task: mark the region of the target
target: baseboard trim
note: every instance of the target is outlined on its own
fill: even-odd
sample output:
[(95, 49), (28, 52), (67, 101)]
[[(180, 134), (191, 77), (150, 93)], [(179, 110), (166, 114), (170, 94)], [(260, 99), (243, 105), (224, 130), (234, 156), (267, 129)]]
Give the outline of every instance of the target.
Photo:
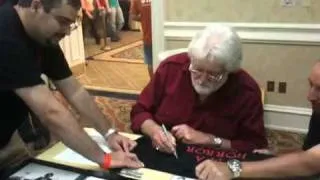
[(267, 104), (265, 105), (264, 106), (264, 118), (265, 126), (268, 128), (278, 130), (293, 132), (302, 133), (306, 133), (308, 130), (309, 123), (310, 117), (312, 113), (312, 110), (308, 108), (304, 108), (288, 106), (284, 106)]
[(248, 43), (272, 43), (283, 44), (306, 45), (316, 45), (320, 44), (320, 24), (294, 24), (272, 23), (232, 23), (218, 22), (214, 23), (192, 22), (164, 22), (164, 36), (165, 40), (176, 40), (189, 41), (195, 34), (197, 32), (205, 27), (210, 24), (224, 24), (228, 25), (232, 27), (237, 31), (243, 42)]
[(307, 134), (308, 129), (307, 131), (307, 129), (297, 128), (290, 127), (286, 127), (275, 125), (271, 125), (265, 124), (265, 128), (272, 130), (276, 130), (281, 131), (290, 132), (302, 134)]
[(102, 91), (108, 92), (121, 93), (125, 94), (138, 95), (142, 92), (141, 91), (133, 90), (119, 89), (115, 88), (103, 87), (98, 86), (84, 85), (85, 88), (89, 90), (95, 91), (99, 91), (104, 92)]
[(122, 99), (131, 100), (137, 100), (138, 96), (137, 94), (132, 94), (120, 92), (115, 92), (102, 90), (100, 89), (101, 90), (91, 89), (87, 89), (90, 94), (94, 96), (102, 96), (106, 97)]
[(267, 104), (263, 106), (265, 111), (275, 112), (279, 112), (291, 114), (304, 115), (311, 116), (312, 112), (312, 109), (308, 108), (295, 107), (289, 106), (274, 105), (270, 104)]
[(77, 64), (70, 67), (71, 70), (74, 76), (79, 76), (85, 73), (86, 66), (85, 62), (83, 62), (78, 64)]

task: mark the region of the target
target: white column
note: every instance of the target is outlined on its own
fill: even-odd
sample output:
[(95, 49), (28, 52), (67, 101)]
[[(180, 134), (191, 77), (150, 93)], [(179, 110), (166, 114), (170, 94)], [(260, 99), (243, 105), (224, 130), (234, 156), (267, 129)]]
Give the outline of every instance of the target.
[(82, 63), (85, 63), (85, 57), (83, 39), (82, 28), (81, 23), (78, 23), (79, 27), (72, 31), (71, 30), (71, 34), (62, 39), (59, 43), (64, 53), (68, 63), (70, 67), (72, 67)]
[(167, 0), (152, 0), (152, 31), (153, 57), (153, 64), (154, 70), (156, 69), (159, 63), (158, 56), (159, 53), (165, 50), (164, 37), (164, 29), (165, 9), (164, 11), (165, 5), (165, 1)]

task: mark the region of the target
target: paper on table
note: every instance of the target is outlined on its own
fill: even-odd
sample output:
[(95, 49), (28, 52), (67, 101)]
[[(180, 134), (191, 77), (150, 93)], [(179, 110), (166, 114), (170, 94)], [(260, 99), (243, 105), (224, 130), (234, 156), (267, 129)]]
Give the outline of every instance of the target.
[[(67, 148), (67, 149), (55, 156), (54, 159), (65, 162), (72, 163), (90, 165), (95, 165), (97, 164), (91, 161), (69, 148)], [(102, 135), (101, 135), (97, 133), (92, 133), (88, 132), (88, 135), (107, 153), (111, 152), (110, 148), (107, 145), (105, 140)]]
[(86, 177), (85, 180), (106, 180), (104, 179), (95, 177), (89, 176), (91, 177)]
[(184, 177), (175, 175), (170, 179), (173, 180), (195, 180), (195, 179)]

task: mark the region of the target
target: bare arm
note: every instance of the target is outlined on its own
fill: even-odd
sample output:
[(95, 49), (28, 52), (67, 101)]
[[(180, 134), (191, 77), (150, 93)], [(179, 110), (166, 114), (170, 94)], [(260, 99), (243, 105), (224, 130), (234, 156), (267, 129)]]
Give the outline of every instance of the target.
[(79, 125), (77, 121), (69, 111), (60, 103), (56, 99), (53, 95), (51, 91), (44, 85), (37, 85), (35, 86), (17, 89), (15, 91), (17, 95), (23, 99), (23, 100), (29, 107), (39, 118), (43, 124), (47, 126), (49, 130), (62, 140), (67, 146), (83, 155), (89, 159), (101, 165), (103, 163), (103, 159), (104, 153), (99, 147), (83, 130)]
[(99, 10), (104, 9), (104, 8), (101, 4), (99, 0), (95, 0), (96, 3)]
[(88, 9), (87, 4), (88, 4), (87, 0), (81, 0), (81, 6), (82, 8), (85, 12), (87, 16), (91, 19), (93, 18), (92, 14), (91, 13)]
[[(285, 155), (261, 161), (251, 162), (241, 162), (242, 170), (240, 174), (241, 179), (254, 178), (256, 179), (261, 178), (276, 178), (297, 177), (310, 176), (315, 175), (320, 173), (320, 145), (319, 145), (307, 151), (298, 152)], [(223, 180), (232, 179), (233, 176), (226, 163), (224, 162), (218, 162), (211, 160), (206, 160), (198, 164), (196, 168), (196, 175), (199, 179), (203, 179), (210, 180), (208, 179)]]
[(87, 10), (85, 10), (86, 15), (91, 19), (93, 19), (93, 16), (91, 12)]
[(135, 21), (140, 21), (141, 19), (141, 17), (139, 9), (137, 3), (140, 3), (136, 1), (138, 0), (132, 0), (131, 2), (130, 13), (131, 19)]
[(159, 130), (161, 130), (160, 124), (159, 126), (155, 121), (151, 119), (146, 119), (148, 120), (145, 120), (141, 126), (141, 131), (142, 133), (147, 135), (151, 137), (153, 132)]
[(106, 5), (106, 9), (110, 9), (109, 2), (108, 0), (105, 0)]
[(132, 20), (136, 21), (140, 21), (141, 19), (141, 18), (140, 14), (131, 14)]
[(93, 99), (80, 83), (73, 77), (69, 77), (69, 78), (63, 80), (57, 81), (55, 83), (58, 89), (64, 96), (68, 101), (80, 114), (81, 118), (88, 120), (93, 123), (95, 128), (103, 135), (106, 133), (111, 126), (109, 122), (104, 116), (96, 104), (93, 100)]
[(310, 148), (310, 150), (296, 153), (293, 153), (286, 155), (258, 162), (245, 162), (241, 165), (244, 167), (240, 177), (253, 177), (251, 178), (260, 177), (271, 177), (304, 176), (310, 176), (316, 174), (320, 172), (320, 145)]

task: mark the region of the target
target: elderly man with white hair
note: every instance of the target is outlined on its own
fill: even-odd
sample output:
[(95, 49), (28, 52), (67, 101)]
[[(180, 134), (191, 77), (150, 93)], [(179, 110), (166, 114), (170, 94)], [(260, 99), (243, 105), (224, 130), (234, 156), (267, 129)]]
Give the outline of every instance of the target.
[[(266, 148), (267, 144), (263, 119), (263, 106), (261, 100), (261, 95), (260, 88), (252, 77), (240, 67), (242, 56), (241, 42), (239, 37), (231, 28), (221, 25), (211, 25), (196, 34), (190, 43), (188, 48), (188, 52), (175, 55), (168, 58), (161, 63), (149, 84), (144, 88), (131, 112), (132, 130), (137, 133), (143, 133), (151, 138), (155, 148), (163, 152), (172, 153), (176, 145), (176, 140), (180, 140), (185, 143), (190, 144), (206, 145), (228, 149), (236, 149), (242, 151), (252, 151), (253, 149)], [(170, 131), (169, 135), (172, 141), (168, 141), (161, 127), (163, 123)]]

